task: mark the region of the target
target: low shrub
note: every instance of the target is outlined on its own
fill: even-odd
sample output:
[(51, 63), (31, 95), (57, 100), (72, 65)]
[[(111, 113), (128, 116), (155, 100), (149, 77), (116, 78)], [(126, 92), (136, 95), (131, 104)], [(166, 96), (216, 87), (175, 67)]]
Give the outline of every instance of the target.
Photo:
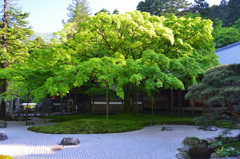
[(232, 147), (224, 148), (224, 145), (222, 148), (218, 148), (215, 153), (215, 157), (224, 157), (235, 156), (240, 155), (240, 152), (236, 150)]
[[(106, 122), (106, 116), (102, 115), (79, 114), (79, 115), (64, 116), (60, 115), (49, 116), (47, 117), (55, 121), (62, 122), (55, 125), (38, 127), (31, 127), (27, 130), (44, 133), (55, 134), (89, 134), (110, 133), (125, 132), (137, 130), (141, 129), (152, 124), (152, 119), (151, 114), (139, 114), (139, 122), (138, 127), (136, 121), (136, 114), (115, 114), (109, 115), (109, 123)], [(179, 116), (181, 117), (176, 116), (171, 119), (171, 115), (165, 115), (157, 114), (154, 116), (155, 124), (185, 124), (183, 125), (189, 124), (193, 124), (192, 117), (184, 116)]]
[(236, 141), (238, 142), (227, 143), (223, 145), (226, 147), (233, 147), (236, 149), (234, 150), (240, 151), (240, 141)]
[(88, 120), (78, 119), (80, 120), (73, 120), (64, 122), (49, 126), (29, 127), (28, 130), (45, 133), (52, 134), (93, 134), (112, 133), (123, 132), (141, 129), (143, 126), (141, 125), (137, 126), (135, 122), (127, 121), (118, 121), (120, 122), (114, 121), (110, 121), (107, 123), (106, 121)]
[(197, 145), (200, 141), (201, 140), (196, 137), (187, 137), (183, 140), (183, 144), (186, 146), (192, 146)]
[(240, 127), (239, 123), (235, 118), (231, 116), (226, 114), (221, 114), (220, 112), (216, 112), (208, 116), (203, 116), (195, 117), (193, 120), (193, 121), (195, 124), (195, 125), (199, 126), (200, 129), (203, 129), (209, 126), (217, 126), (223, 128), (227, 128), (232, 129)]
[(211, 118), (211, 116), (198, 116), (200, 117), (195, 117), (193, 120), (195, 124), (195, 125), (200, 126), (201, 129), (203, 129), (207, 127), (207, 126), (211, 126), (215, 125), (216, 120), (217, 121), (215, 118)]

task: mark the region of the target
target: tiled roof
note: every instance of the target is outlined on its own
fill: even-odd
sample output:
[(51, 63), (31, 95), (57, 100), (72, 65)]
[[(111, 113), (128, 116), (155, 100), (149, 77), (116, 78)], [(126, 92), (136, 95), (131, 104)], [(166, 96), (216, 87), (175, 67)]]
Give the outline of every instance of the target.
[(232, 44), (219, 49), (215, 50), (216, 54), (217, 55), (219, 56), (218, 60), (222, 66), (222, 64), (229, 64), (240, 63), (240, 42), (239, 42)]

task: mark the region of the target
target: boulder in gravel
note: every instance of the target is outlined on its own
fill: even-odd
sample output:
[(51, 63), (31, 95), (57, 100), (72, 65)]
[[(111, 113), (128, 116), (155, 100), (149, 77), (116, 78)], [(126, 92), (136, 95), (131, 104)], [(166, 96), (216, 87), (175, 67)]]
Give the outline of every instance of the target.
[(192, 147), (190, 146), (185, 146), (181, 148), (176, 149), (179, 151), (182, 152), (186, 152)]
[(216, 139), (214, 138), (208, 138), (206, 139), (209, 144), (215, 143), (216, 141)]
[(7, 126), (7, 122), (2, 120), (0, 120), (0, 128), (6, 128)]
[(0, 133), (0, 141), (3, 141), (8, 139), (7, 135), (3, 134), (5, 133)]
[(182, 153), (178, 153), (176, 156), (177, 159), (186, 159), (186, 156), (185, 158), (186, 154)]
[(27, 125), (34, 125), (34, 122), (28, 122)]
[(172, 131), (172, 128), (170, 127), (162, 127), (161, 131)]
[(60, 144), (61, 145), (78, 145), (80, 143), (79, 139), (75, 138), (67, 137), (69, 138), (63, 138)]
[(202, 130), (209, 131), (217, 131), (219, 129), (215, 126), (209, 126), (204, 129)]

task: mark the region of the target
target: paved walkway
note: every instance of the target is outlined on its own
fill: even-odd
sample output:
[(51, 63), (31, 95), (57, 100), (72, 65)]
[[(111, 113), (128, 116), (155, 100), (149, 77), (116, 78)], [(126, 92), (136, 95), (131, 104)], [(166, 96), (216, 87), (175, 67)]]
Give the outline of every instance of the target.
[[(15, 159), (175, 159), (178, 152), (176, 149), (183, 146), (182, 142), (184, 138), (193, 136), (201, 138), (205, 138), (217, 136), (220, 131), (214, 132), (210, 132), (199, 130), (194, 126), (187, 126), (171, 125), (174, 131), (161, 131), (162, 125), (147, 127), (141, 130), (124, 133), (104, 134), (84, 134), (62, 135), (55, 135), (31, 132), (27, 130), (27, 127), (23, 121), (12, 121), (8, 123), (8, 127), (0, 130), (0, 132), (5, 133), (9, 139), (4, 141), (0, 141), (0, 154), (9, 155)], [(51, 151), (52, 147), (60, 147), (59, 144), (63, 137), (74, 137), (80, 140), (80, 146), (65, 146), (63, 150), (57, 151)], [(43, 125), (43, 120), (39, 119), (33, 119), (35, 125)], [(237, 135), (240, 131), (234, 130), (232, 134)], [(49, 122), (46, 124), (55, 124), (50, 122)]]

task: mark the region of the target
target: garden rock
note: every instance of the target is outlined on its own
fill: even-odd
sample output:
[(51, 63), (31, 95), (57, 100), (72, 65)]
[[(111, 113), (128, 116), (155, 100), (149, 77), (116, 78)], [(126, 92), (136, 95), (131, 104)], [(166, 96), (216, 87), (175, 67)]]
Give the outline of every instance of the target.
[(215, 126), (209, 126), (204, 129), (202, 130), (209, 131), (217, 131), (219, 129)]
[(208, 138), (206, 139), (209, 144), (215, 143), (216, 141), (216, 139), (214, 138)]
[(3, 141), (8, 139), (7, 135), (3, 134), (5, 133), (0, 133), (0, 141)]
[[(183, 153), (178, 153), (176, 156), (177, 159), (186, 159), (186, 156), (185, 158)], [(185, 155), (186, 155), (186, 154), (185, 153)]]
[(6, 128), (7, 126), (7, 122), (5, 121), (0, 120), (0, 128)]
[(34, 122), (28, 122), (27, 126), (28, 125), (34, 125)]
[(192, 147), (190, 146), (185, 146), (181, 148), (176, 149), (179, 151), (182, 152), (186, 152)]
[(170, 127), (162, 127), (161, 131), (172, 131), (172, 128)]
[(78, 145), (80, 143), (79, 139), (68, 137), (70, 138), (63, 138), (60, 144), (61, 145)]

